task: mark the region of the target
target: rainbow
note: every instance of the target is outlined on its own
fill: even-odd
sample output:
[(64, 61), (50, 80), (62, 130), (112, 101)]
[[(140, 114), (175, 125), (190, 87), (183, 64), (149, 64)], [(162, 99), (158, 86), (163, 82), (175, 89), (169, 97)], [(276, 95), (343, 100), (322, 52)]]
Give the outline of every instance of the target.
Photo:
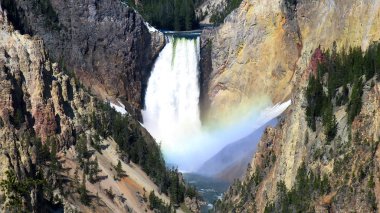
[(249, 135), (277, 117), (291, 104), (291, 100), (280, 104), (273, 105), (269, 96), (256, 96), (255, 103), (247, 104), (240, 104), (236, 106), (235, 111), (229, 114), (229, 118), (223, 122), (202, 124), (200, 120), (199, 98), (200, 92), (198, 79), (199, 75), (200, 41), (199, 37), (184, 37), (178, 38), (173, 35), (168, 35), (166, 45), (159, 55), (156, 61), (149, 79), (147, 90), (145, 96), (145, 108), (142, 112), (145, 127), (161, 146), (161, 149), (167, 162), (172, 165), (177, 165), (181, 171), (195, 171), (206, 161), (226, 146), (236, 141)]
[(228, 123), (224, 123), (224, 125), (215, 125), (217, 128), (202, 127), (200, 131), (195, 135), (192, 133), (186, 134), (186, 132), (181, 135), (181, 137), (166, 141), (167, 142), (162, 141), (161, 145), (166, 161), (171, 164), (177, 165), (180, 170), (186, 172), (191, 172), (195, 171), (205, 162), (216, 154), (226, 146), (241, 139), (246, 137), (278, 117), (292, 104), (290, 100), (283, 103), (274, 105), (270, 105), (266, 107), (259, 107), (255, 106), (248, 112), (236, 117), (235, 120), (230, 119)]

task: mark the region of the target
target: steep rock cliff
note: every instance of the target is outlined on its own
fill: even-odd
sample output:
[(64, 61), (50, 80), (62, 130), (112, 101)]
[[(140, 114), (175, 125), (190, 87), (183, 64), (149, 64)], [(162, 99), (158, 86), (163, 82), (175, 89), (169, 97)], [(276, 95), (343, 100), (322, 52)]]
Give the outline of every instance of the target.
[(356, 0), (345, 1), (341, 0), (332, 0), (314, 1), (310, 0), (284, 1), (244, 0), (239, 7), (226, 18), (222, 26), (207, 33), (202, 40), (210, 42), (212, 51), (206, 58), (211, 58), (212, 63), (211, 67), (201, 67), (205, 70), (211, 70), (206, 95), (210, 101), (203, 109), (208, 116), (208, 120), (213, 122), (223, 120), (234, 115), (234, 111), (243, 111), (258, 103), (264, 97), (270, 97), (274, 103), (280, 102), (290, 98), (291, 93), (295, 85), (299, 85), (297, 75), (301, 75), (306, 69), (314, 51), (319, 45), (323, 49), (332, 49), (334, 41), (338, 49), (347, 48), (351, 46), (360, 46), (365, 50), (371, 42), (380, 39), (379, 17), (380, 5), (379, 0), (366, 0), (362, 1)]
[[(76, 79), (65, 74), (60, 70), (58, 64), (50, 61), (44, 47), (44, 40), (28, 35), (22, 35), (15, 30), (7, 18), (7, 14), (0, 8), (0, 172), (0, 211), (23, 212), (49, 212), (63, 209), (67, 212), (124, 212), (128, 211), (139, 212), (151, 212), (156, 208), (170, 203), (168, 188), (173, 180), (167, 178), (177, 178), (176, 186), (184, 187), (177, 172), (167, 170), (158, 146), (152, 137), (133, 117), (120, 115), (107, 104), (96, 98), (83, 88)], [(174, 194), (175, 202), (181, 202), (181, 198), (176, 199)], [(119, 175), (123, 170), (127, 175)], [(184, 193), (175, 195), (184, 197)], [(155, 197), (155, 206), (151, 203)]]
[[(222, 201), (217, 204), (217, 212), (279, 212), (287, 208), (292, 209), (296, 205), (301, 204), (305, 209), (310, 207), (317, 212), (347, 212), (351, 211), (362, 212), (375, 212), (379, 207), (379, 168), (380, 116), (379, 112), (380, 104), (380, 83), (373, 78), (365, 84), (362, 98), (363, 106), (360, 112), (351, 125), (347, 123), (346, 106), (337, 107), (334, 113), (337, 120), (337, 135), (333, 141), (327, 140), (322, 123), (318, 124), (315, 132), (308, 127), (305, 111), (306, 102), (303, 89), (298, 88), (295, 93), (292, 105), (283, 116), (278, 127), (267, 129), (259, 144), (258, 148), (243, 180), (235, 182), (229, 189)], [(306, 189), (303, 194), (300, 185)]]
[[(311, 74), (316, 75), (319, 62), (323, 61), (321, 50), (329, 49), (338, 52), (345, 52), (351, 47), (360, 47), (364, 52), (372, 42), (380, 40), (380, 1), (343, 1), (339, 0), (323, 1), (300, 0), (296, 1), (244, 1), (225, 21), (224, 25), (205, 34), (203, 40), (208, 42), (212, 50), (207, 58), (211, 58), (212, 64), (201, 68), (211, 70), (209, 78), (207, 98), (209, 105), (204, 102), (208, 121), (220, 121), (231, 115), (230, 111), (239, 111), (260, 102), (261, 96), (269, 96), (274, 104), (292, 98), (292, 105), (283, 115), (278, 126), (266, 130), (243, 180), (233, 184), (216, 206), (217, 212), (271, 212), (294, 211), (298, 208), (319, 212), (376, 212), (379, 208), (379, 142), (380, 138), (379, 121), (380, 97), (378, 80), (374, 78), (364, 80), (362, 100), (363, 106), (353, 122), (348, 122), (347, 106), (334, 106), (334, 115), (337, 121), (337, 136), (331, 141), (327, 139), (321, 117), (314, 132), (308, 126), (306, 111), (308, 105), (305, 95), (308, 80)], [(347, 86), (352, 88), (352, 83)]]
[(130, 111), (134, 109), (141, 109), (145, 90), (151, 67), (156, 57), (162, 48), (165, 42), (163, 35), (157, 31), (149, 31), (140, 15), (119, 0), (92, 1), (70, 1), (48, 0), (25, 1), (1, 0), (2, 6), (9, 11), (9, 17), (19, 31), (40, 37), (44, 42), (50, 57), (59, 64), (61, 69), (73, 71), (87, 88), (104, 99), (113, 99), (118, 98), (128, 106)]

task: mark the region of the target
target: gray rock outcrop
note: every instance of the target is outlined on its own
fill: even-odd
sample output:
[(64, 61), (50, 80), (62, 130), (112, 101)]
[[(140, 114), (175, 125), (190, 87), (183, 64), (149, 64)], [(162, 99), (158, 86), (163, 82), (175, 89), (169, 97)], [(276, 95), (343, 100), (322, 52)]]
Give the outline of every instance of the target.
[(130, 107), (129, 110), (140, 109), (142, 105), (144, 92), (150, 74), (150, 70), (156, 57), (164, 45), (165, 41), (162, 33), (149, 31), (142, 17), (131, 8), (119, 0), (105, 0), (101, 1), (91, 0), (68, 1), (54, 0), (42, 0), (30, 1), (16, 0), (12, 1), (1, 0), (2, 7), (9, 11), (10, 19), (21, 32), (38, 36), (43, 40), (50, 56), (59, 66), (67, 72), (74, 72), (83, 84), (93, 92), (105, 99), (113, 99), (118, 98)]

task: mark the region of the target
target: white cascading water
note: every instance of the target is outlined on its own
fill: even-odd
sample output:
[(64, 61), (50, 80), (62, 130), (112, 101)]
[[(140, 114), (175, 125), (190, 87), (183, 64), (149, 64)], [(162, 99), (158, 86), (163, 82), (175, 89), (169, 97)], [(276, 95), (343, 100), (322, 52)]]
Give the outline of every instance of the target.
[(167, 36), (167, 44), (158, 56), (149, 80), (145, 98), (145, 109), (142, 113), (145, 126), (157, 141), (161, 143), (162, 150), (165, 156), (172, 156), (173, 153), (178, 151), (179, 141), (185, 140), (193, 135), (199, 134), (201, 127), (201, 123), (199, 113), (199, 95), (200, 93), (198, 80), (199, 70), (198, 66), (200, 49), (200, 37), (190, 38), (180, 38), (171, 36)]
[(198, 75), (199, 75), (200, 41), (200, 37), (186, 38), (167, 36), (167, 44), (159, 55), (152, 70), (145, 96), (145, 108), (142, 112), (145, 127), (161, 146), (162, 151), (167, 162), (178, 166), (181, 171), (195, 171), (207, 160), (229, 144), (247, 136), (281, 114), (292, 102), (289, 101), (273, 106), (270, 101), (270, 98), (265, 98), (259, 106), (252, 106), (251, 112), (241, 112), (241, 119), (226, 126), (215, 130), (202, 129), (199, 110), (199, 97), (200, 93)]

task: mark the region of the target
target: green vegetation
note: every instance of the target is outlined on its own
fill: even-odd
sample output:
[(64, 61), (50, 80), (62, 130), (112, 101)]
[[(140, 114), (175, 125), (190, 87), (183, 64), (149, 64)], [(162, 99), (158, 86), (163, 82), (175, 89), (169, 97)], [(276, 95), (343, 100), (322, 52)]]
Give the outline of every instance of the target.
[[(262, 177), (267, 173), (263, 170), (259, 170), (257, 167), (253, 173), (247, 181), (242, 181), (236, 178), (229, 189), (229, 194), (224, 196), (231, 197), (239, 196), (241, 200), (237, 203), (233, 201), (229, 200), (223, 200), (217, 199), (214, 203), (214, 212), (243, 212), (246, 208), (243, 204), (250, 203), (254, 203), (255, 198), (254, 197), (255, 193), (257, 192), (258, 186), (262, 180)], [(252, 168), (250, 164), (248, 166), (247, 173), (251, 173)], [(270, 167), (270, 165), (267, 166)]]
[(170, 196), (170, 200), (175, 204), (179, 204), (184, 201), (186, 190), (185, 186), (184, 185), (181, 181), (182, 181), (179, 176), (178, 173), (177, 169), (172, 169), (169, 173), (166, 179), (166, 184), (168, 188), (168, 192)]
[[(311, 75), (305, 93), (307, 104), (306, 111), (308, 126), (314, 131), (323, 130), (327, 140), (322, 142), (318, 136), (311, 138), (307, 129), (304, 141), (300, 141), (305, 145), (305, 162), (298, 169), (293, 186), (288, 189), (283, 181), (277, 182), (277, 191), (274, 200), (266, 204), (265, 212), (316, 212), (314, 208), (320, 204), (321, 200), (326, 201), (325, 207), (329, 208), (340, 203), (355, 201), (359, 196), (366, 207), (372, 212), (377, 212), (376, 196), (374, 192), (375, 180), (374, 160), (380, 141), (375, 142), (371, 136), (361, 133), (367, 125), (359, 125), (354, 128), (344, 128), (338, 136), (337, 122), (334, 113), (339, 106), (341, 110), (346, 108), (348, 124), (350, 125), (361, 110), (363, 90), (371, 89), (380, 78), (380, 44), (372, 44), (367, 52), (362, 53), (361, 48), (353, 48), (348, 51), (339, 54), (335, 51), (323, 53), (321, 57), (318, 56), (319, 64), (316, 70)], [(249, 166), (248, 170), (251, 175), (243, 181), (236, 181), (231, 187), (223, 200), (215, 202), (215, 209), (220, 212), (240, 212), (248, 209), (253, 212), (257, 207), (255, 201), (258, 186), (268, 174), (267, 172), (272, 172), (271, 167), (276, 160), (276, 156), (268, 152), (260, 155), (260, 167), (253, 172)], [(331, 173), (322, 168), (332, 164), (333, 168)], [(271, 148), (267, 144), (267, 149)]]
[(331, 141), (335, 138), (337, 131), (337, 124), (335, 116), (333, 110), (333, 106), (331, 102), (329, 102), (329, 103), (324, 110), (322, 117), (323, 124), (324, 128), (324, 132), (327, 137), (327, 141)]
[(334, 106), (342, 106), (347, 104), (348, 124), (351, 124), (355, 117), (359, 114), (362, 105), (361, 98), (363, 91), (363, 81), (373, 78), (376, 73), (380, 76), (380, 44), (372, 44), (364, 54), (359, 47), (355, 48), (350, 48), (348, 52), (343, 50), (339, 55), (334, 49), (332, 52), (324, 52), (322, 61), (319, 63), (316, 76), (311, 75), (306, 92), (306, 97), (308, 104), (306, 111), (308, 125), (314, 132), (316, 129), (316, 122), (318, 117), (322, 118), (323, 124), (328, 141), (334, 140), (337, 131), (336, 120), (334, 114)]
[[(184, 201), (185, 195), (191, 195), (196, 193), (191, 192), (192, 188), (187, 189), (177, 169), (167, 169), (159, 145), (145, 132), (140, 128), (140, 124), (130, 117), (122, 115), (116, 111), (106, 103), (101, 102), (97, 102), (96, 107), (99, 111), (91, 115), (91, 120), (90, 124), (102, 138), (112, 137), (118, 145), (121, 158), (127, 163), (131, 161), (141, 166), (143, 170), (147, 173), (158, 186), (161, 192), (169, 195), (173, 204), (179, 204)], [(119, 178), (124, 174), (121, 167), (121, 162), (119, 162), (115, 169), (116, 169)], [(79, 150), (85, 153), (85, 148), (81, 144), (82, 142), (80, 138), (77, 143), (79, 143)], [(86, 156), (84, 153), (82, 157)]]
[(212, 15), (210, 18), (210, 22), (217, 24), (218, 24), (222, 23), (227, 16), (234, 10), (239, 7), (240, 3), (241, 5), (242, 0), (227, 0), (226, 5), (223, 11), (214, 11), (213, 10)]
[(78, 161), (81, 169), (83, 169), (85, 175), (88, 175), (88, 179), (91, 183), (95, 183), (98, 179), (98, 174), (101, 170), (99, 168), (98, 161), (96, 156), (94, 160), (91, 160), (92, 153), (88, 150), (87, 145), (87, 140), (84, 135), (80, 135), (78, 139), (76, 144), (77, 158)]
[(306, 92), (306, 98), (308, 102), (308, 106), (306, 109), (307, 121), (310, 128), (314, 131), (316, 130), (316, 117), (323, 117), (323, 121), (325, 129), (325, 133), (328, 138), (328, 140), (332, 140), (336, 134), (336, 120), (333, 114), (333, 106), (331, 100), (331, 98), (326, 95), (323, 90), (323, 86), (319, 78), (315, 79), (314, 76), (311, 76), (309, 82)]
[(90, 198), (87, 192), (86, 183), (86, 174), (84, 173), (83, 172), (82, 183), (78, 188), (78, 192), (80, 196), (80, 199), (81, 203), (86, 204), (84, 205), (89, 205), (90, 203)]
[[(16, 171), (11, 168), (6, 172), (6, 178), (0, 182), (0, 188), (4, 193), (7, 200), (7, 209), (11, 212), (16, 212), (29, 211), (33, 208), (30, 204), (31, 196), (32, 196), (31, 191), (35, 192), (39, 201), (36, 201), (42, 205), (44, 205), (53, 201), (53, 190), (62, 186), (62, 180), (59, 175), (61, 169), (61, 165), (56, 155), (57, 151), (57, 146), (54, 138), (48, 138), (44, 144), (36, 137), (33, 131), (27, 131), (22, 133), (20, 140), (22, 146), (28, 146), (35, 147), (30, 149), (30, 154), (35, 157), (36, 161), (35, 164), (31, 164), (31, 170), (27, 173), (23, 173), (19, 171)], [(50, 180), (54, 175), (55, 181)]]
[(133, 0), (122, 0), (129, 5), (135, 8), (143, 16), (145, 20), (152, 24), (155, 28), (166, 30), (174, 30), (178, 31), (185, 30), (190, 30), (194, 29), (198, 27), (198, 21), (195, 15), (195, 5), (199, 1), (189, 0), (142, 0), (136, 5)]
[(149, 197), (149, 204), (150, 202), (149, 208), (158, 212), (171, 212), (171, 208), (170, 205), (166, 205), (160, 198), (155, 195), (154, 191), (151, 191)]
[(97, 134), (95, 134), (93, 138), (90, 139), (90, 145), (97, 151), (101, 154), (102, 154), (101, 141), (100, 136)]
[[(42, 190), (47, 198), (53, 198), (53, 190), (59, 188), (63, 192), (63, 178), (59, 175), (62, 170), (62, 166), (57, 156), (58, 147), (57, 146), (57, 141), (55, 137), (49, 137), (43, 144), (40, 139), (36, 138), (33, 133), (27, 133), (24, 137), (24, 141), (33, 144), (35, 147), (37, 152), (36, 155), (36, 167), (43, 171), (44, 168), (48, 168), (48, 172), (44, 178), (46, 179), (46, 183), (43, 185)], [(35, 179), (39, 175), (32, 177)], [(54, 178), (54, 181), (51, 179)]]
[[(374, 160), (376, 157), (376, 151), (380, 142), (380, 140), (374, 141), (361, 138), (360, 134), (357, 131), (351, 134), (354, 135), (350, 140), (350, 142), (339, 146), (339, 151), (333, 156), (334, 160), (333, 175), (340, 177), (344, 177), (344, 180), (334, 179), (346, 187), (351, 187), (351, 190), (342, 190), (342, 194), (346, 197), (356, 197), (361, 196), (366, 199), (365, 201), (372, 210), (371, 212), (377, 212), (377, 203), (374, 195), (375, 179)], [(339, 155), (343, 156), (343, 158), (339, 158)], [(358, 190), (357, 186), (361, 186)]]
[(195, 186), (188, 186), (186, 189), (186, 191), (185, 196), (187, 197), (194, 198), (192, 197), (197, 197), (199, 196), (197, 190)]
[(23, 205), (23, 199), (27, 199), (31, 190), (31, 189), (42, 186), (45, 182), (41, 177), (33, 178), (26, 178), (22, 179), (17, 177), (13, 170), (9, 170), (5, 172), (5, 173), (7, 177), (6, 179), (1, 181), (0, 184), (0, 188), (5, 192), (5, 196), (6, 196), (8, 200), (7, 207), (10, 211), (18, 212), (22, 209), (25, 209)]
[(115, 166), (115, 168), (117, 175), (117, 179), (120, 179), (124, 177), (125, 175), (126, 177), (126, 173), (122, 168), (121, 162), (119, 159), (117, 166)]
[(77, 141), (75, 148), (76, 148), (77, 154), (77, 159), (79, 162), (81, 167), (84, 168), (85, 166), (85, 160), (87, 160), (91, 157), (90, 156), (87, 146), (87, 143), (85, 137), (86, 136), (81, 135)]
[(101, 113), (96, 114), (94, 113), (91, 118), (91, 126), (104, 138), (111, 137), (115, 140), (119, 147), (119, 151), (123, 159), (128, 159), (141, 166), (144, 171), (157, 183), (162, 183), (166, 173), (166, 169), (164, 160), (161, 154), (160, 148), (152, 139), (148, 140), (144, 134), (140, 128), (138, 123), (128, 116), (124, 116), (117, 112), (106, 103), (98, 102), (97, 107)]
[[(175, 212), (173, 211), (173, 207), (171, 204), (167, 204), (158, 197), (156, 196), (154, 191), (151, 191), (149, 195), (149, 203), (150, 203), (149, 207), (150, 209), (155, 211), (156, 212)], [(189, 198), (197, 197), (198, 195), (195, 188), (193, 187), (188, 187), (190, 188), (186, 189), (186, 196), (191, 197)], [(178, 207), (180, 203), (174, 203), (174, 208)], [(182, 203), (181, 207), (183, 210), (183, 201), (180, 202)], [(171, 201), (172, 202), (173, 202), (172, 198)]]
[(90, 161), (88, 167), (88, 171), (87, 173), (89, 177), (88, 176), (88, 180), (92, 183), (95, 183), (98, 179), (98, 174), (101, 170), (99, 168), (98, 161), (96, 157), (95, 157), (94, 161)]
[(277, 186), (278, 200), (273, 203), (268, 203), (266, 207), (264, 212), (313, 212), (314, 210), (312, 206), (314, 199), (322, 195), (328, 194), (330, 191), (330, 186), (329, 181), (326, 175), (321, 178), (320, 174), (315, 174), (311, 171), (308, 171), (304, 162), (298, 170), (295, 183), (291, 190), (287, 190), (285, 183), (282, 181), (278, 182)]
[(352, 123), (355, 117), (360, 113), (362, 105), (361, 98), (363, 92), (362, 87), (363, 89), (363, 85), (361, 79), (358, 79), (353, 85), (352, 90), (349, 102), (347, 109), (348, 115), (348, 122), (351, 123)]

